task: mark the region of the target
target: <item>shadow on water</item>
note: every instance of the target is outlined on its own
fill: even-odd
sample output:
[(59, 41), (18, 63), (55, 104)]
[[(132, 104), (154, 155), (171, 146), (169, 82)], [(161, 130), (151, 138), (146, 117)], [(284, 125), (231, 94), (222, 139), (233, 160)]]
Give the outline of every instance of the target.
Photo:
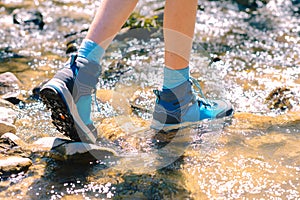
[(189, 193), (184, 187), (184, 183), (180, 169), (184, 161), (183, 157), (179, 157), (175, 162), (155, 172), (149, 173), (143, 173), (121, 172), (105, 166), (96, 162), (92, 163), (64, 162), (56, 161), (49, 158), (44, 158), (46, 163), (45, 169), (43, 174), (40, 178), (36, 178), (32, 184), (28, 188), (26, 196), (32, 199), (58, 199), (62, 198), (71, 199), (76, 197), (89, 198), (120, 199), (128, 198), (143, 199), (159, 199), (188, 198)]

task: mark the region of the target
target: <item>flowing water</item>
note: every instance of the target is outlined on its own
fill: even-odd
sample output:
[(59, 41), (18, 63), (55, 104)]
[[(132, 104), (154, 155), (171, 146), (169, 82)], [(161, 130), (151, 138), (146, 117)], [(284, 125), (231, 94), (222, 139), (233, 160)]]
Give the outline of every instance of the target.
[[(94, 118), (98, 126), (111, 137), (115, 137), (123, 148), (124, 159), (118, 164), (104, 165), (98, 162), (87, 164), (61, 163), (39, 155), (32, 155), (33, 165), (27, 173), (12, 176), (7, 180), (0, 182), (0, 197), (6, 199), (146, 199), (300, 199), (300, 193), (300, 116), (299, 111), (300, 73), (300, 2), (296, 0), (280, 0), (258, 1), (247, 6), (245, 3), (253, 1), (222, 1), (204, 0), (199, 2), (195, 37), (191, 59), (191, 73), (203, 87), (203, 91), (208, 97), (229, 99), (234, 105), (235, 113), (231, 121), (210, 121), (181, 129), (170, 142), (155, 150), (151, 146), (151, 133), (148, 129), (155, 98), (151, 91), (160, 87), (162, 79), (163, 54), (164, 50), (161, 29), (156, 30), (151, 37), (142, 41), (134, 38), (120, 36), (112, 44), (102, 62), (103, 74), (98, 87), (113, 92), (113, 102), (99, 102), (101, 110), (94, 113)], [(41, 102), (30, 98), (33, 88), (42, 82), (52, 77), (68, 57), (66, 43), (72, 39), (82, 37), (89, 25), (100, 1), (88, 0), (75, 1), (63, 0), (36, 0), (32, 1), (8, 0), (0, 0), (0, 73), (9, 71), (15, 73), (22, 83), (21, 98), (26, 102), (18, 107), (17, 135), (29, 143), (46, 136), (62, 136), (51, 123), (50, 115)], [(25, 12), (36, 9), (42, 13), (45, 24), (43, 28), (13, 24), (13, 14)], [(142, 0), (135, 9), (143, 15), (151, 15), (161, 13), (153, 10), (162, 8), (164, 1)], [(156, 140), (164, 141), (168, 135), (158, 133)], [(63, 36), (72, 33), (78, 34), (67, 38)]]

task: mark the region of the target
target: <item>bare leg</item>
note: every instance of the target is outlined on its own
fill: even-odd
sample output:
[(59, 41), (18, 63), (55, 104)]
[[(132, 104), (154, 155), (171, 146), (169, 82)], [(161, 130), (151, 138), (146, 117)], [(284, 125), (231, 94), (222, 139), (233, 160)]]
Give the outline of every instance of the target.
[(92, 40), (104, 49), (106, 49), (127, 19), (137, 4), (138, 0), (103, 0), (94, 19), (88, 32), (86, 38)]
[(178, 70), (178, 69), (182, 69), (187, 67), (189, 63), (189, 57), (192, 45), (195, 23), (196, 19), (197, 5), (197, 0), (166, 0), (165, 8), (164, 21), (164, 25), (165, 51), (165, 64), (167, 68)]

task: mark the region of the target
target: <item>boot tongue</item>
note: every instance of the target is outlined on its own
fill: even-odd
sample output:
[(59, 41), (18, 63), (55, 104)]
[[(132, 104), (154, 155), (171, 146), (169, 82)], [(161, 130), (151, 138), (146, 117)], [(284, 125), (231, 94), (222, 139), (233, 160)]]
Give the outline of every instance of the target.
[(77, 54), (73, 54), (72, 56), (71, 54), (70, 60), (71, 61), (67, 62), (71, 69), (74, 75), (77, 76), (79, 69), (76, 65), (74, 65), (77, 58)]

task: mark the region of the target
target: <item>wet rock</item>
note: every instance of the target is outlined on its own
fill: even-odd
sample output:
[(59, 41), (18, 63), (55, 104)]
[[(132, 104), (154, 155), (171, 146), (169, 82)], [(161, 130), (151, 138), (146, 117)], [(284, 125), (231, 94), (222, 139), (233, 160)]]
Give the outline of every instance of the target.
[(114, 38), (117, 40), (121, 41), (128, 40), (128, 38), (135, 38), (139, 40), (148, 41), (152, 38), (157, 38), (161, 36), (161, 29), (150, 27), (152, 28), (136, 28), (132, 29), (128, 28), (123, 28), (120, 33)]
[(17, 156), (16, 157), (28, 158), (30, 153), (26, 152), (17, 144), (15, 143), (19, 143), (19, 144), (24, 141), (20, 141), (22, 142), (16, 140), (16, 138), (14, 142), (11, 138), (8, 138), (14, 136), (14, 137), (18, 137), (11, 133), (5, 133), (0, 139), (0, 160), (9, 157), (13, 156), (13, 157)]
[[(5, 73), (0, 74), (0, 95), (12, 96), (13, 94), (18, 93), (18, 92), (20, 88), (21, 82), (19, 80), (13, 73), (9, 72), (5, 72)], [(9, 95), (10, 94), (12, 95)]]
[(120, 115), (113, 117), (109, 118), (105, 118), (97, 128), (99, 134), (101, 133), (100, 137), (104, 137), (108, 140), (118, 144), (123, 150), (134, 150), (142, 148), (141, 146), (145, 142), (146, 138), (141, 135), (146, 135), (151, 137), (152, 133), (148, 133), (150, 125), (150, 121), (148, 121), (138, 117), (126, 115)]
[(65, 143), (70, 140), (65, 140), (60, 138), (52, 137), (42, 137), (44, 138), (39, 138), (38, 140), (33, 143), (33, 145), (37, 146), (39, 148), (35, 150), (42, 151), (49, 151), (54, 148), (56, 148), (56, 147)]
[(1, 157), (0, 160), (0, 176), (9, 176), (9, 175), (18, 173), (22, 171), (27, 171), (30, 166), (32, 165), (32, 161), (28, 158), (25, 158), (17, 156), (9, 156), (7, 157)]
[(75, 40), (68, 41), (66, 45), (67, 47), (66, 54), (68, 54), (72, 53), (77, 52), (78, 48), (79, 50), (79, 46), (78, 44), (82, 43), (77, 40), (79, 39), (73, 39)]
[(75, 142), (70, 140), (52, 137), (47, 137), (49, 138), (44, 138), (40, 139), (33, 144), (37, 146), (46, 151), (48, 151), (49, 156), (57, 160), (64, 161), (69, 161), (83, 163), (92, 161), (97, 160), (104, 160), (108, 157), (112, 156), (116, 156), (118, 155), (113, 149), (102, 147), (92, 144), (85, 143), (79, 142)]
[(112, 87), (114, 87), (118, 81), (119, 81), (121, 76), (132, 69), (126, 62), (127, 61), (119, 60), (111, 63), (105, 71), (104, 71), (102, 76), (103, 84)]
[(238, 5), (240, 10), (255, 10), (261, 7), (269, 2), (269, 0), (233, 0), (234, 3), (235, 1)]
[(162, 17), (160, 17), (157, 15), (151, 16), (147, 16), (141, 15), (141, 14), (137, 12), (133, 12), (129, 17), (125, 23), (122, 28), (124, 28), (129, 27), (130, 29), (145, 28), (145, 29), (150, 28), (157, 28), (162, 26)]
[(27, 171), (28, 169), (32, 164), (31, 160), (29, 159), (27, 154), (22, 150), (20, 146), (17, 145), (21, 143), (19, 140), (21, 139), (15, 135), (11, 133), (7, 133), (3, 135), (2, 135), (0, 139), (0, 177), (7, 176), (18, 173), (23, 171)]
[(26, 143), (21, 139), (13, 133), (12, 132), (8, 132), (4, 134), (1, 137), (1, 139), (6, 139), (6, 141), (10, 141), (8, 142), (15, 145), (13, 146), (17, 146), (22, 148), (23, 149), (27, 149), (28, 147), (27, 143)]
[(290, 88), (286, 87), (279, 87), (273, 90), (272, 90), (268, 96), (265, 101), (267, 104), (269, 109), (272, 110), (277, 110), (281, 112), (283, 111), (290, 110), (298, 101), (295, 96), (296, 96), (294, 92), (292, 92)]
[[(5, 100), (0, 98), (0, 107), (10, 108), (13, 108), (15, 106), (9, 102)], [(1, 108), (0, 109), (1, 111)]]
[(156, 98), (152, 88), (146, 88), (142, 89), (136, 90), (132, 97), (130, 99), (130, 104), (135, 111), (138, 112), (142, 111), (143, 112), (152, 113), (154, 109), (154, 102)]
[(15, 133), (16, 133), (16, 127), (13, 125), (9, 123), (4, 121), (0, 121), (0, 136), (8, 132)]
[(13, 124), (15, 121), (17, 117), (15, 111), (9, 108), (4, 107), (0, 107), (0, 136), (5, 133), (9, 132), (16, 133), (16, 128)]
[(5, 72), (7, 73), (0, 74), (0, 95), (2, 95), (2, 99), (4, 99), (16, 105), (20, 103), (22, 101), (21, 98), (21, 94), (20, 87), (21, 83), (17, 77), (12, 73), (10, 72)]
[(120, 34), (117, 35), (115, 39), (121, 41), (125, 40), (129, 38), (135, 38), (139, 40), (148, 41), (152, 38), (154, 38), (158, 36), (158, 32), (161, 31), (160, 27), (162, 27), (163, 17), (163, 11), (162, 13), (163, 8), (159, 8), (159, 9), (154, 10), (155, 14), (151, 16), (144, 16), (137, 12), (133, 12), (129, 17), (127, 21), (124, 24), (121, 31), (120, 30)]
[(15, 10), (13, 16), (13, 22), (16, 24), (22, 25), (25, 29), (38, 29), (42, 30), (44, 26), (43, 16), (40, 11), (34, 10)]
[(13, 109), (4, 107), (0, 107), (0, 121), (2, 121), (13, 124), (15, 121), (17, 117), (17, 114)]
[(20, 149), (10, 138), (6, 137), (3, 134), (0, 139), (0, 157), (6, 155), (15, 155), (19, 153), (20, 153)]
[(21, 58), (25, 57), (15, 52), (9, 47), (4, 47), (6, 48), (0, 48), (0, 61), (1, 61), (12, 58)]

